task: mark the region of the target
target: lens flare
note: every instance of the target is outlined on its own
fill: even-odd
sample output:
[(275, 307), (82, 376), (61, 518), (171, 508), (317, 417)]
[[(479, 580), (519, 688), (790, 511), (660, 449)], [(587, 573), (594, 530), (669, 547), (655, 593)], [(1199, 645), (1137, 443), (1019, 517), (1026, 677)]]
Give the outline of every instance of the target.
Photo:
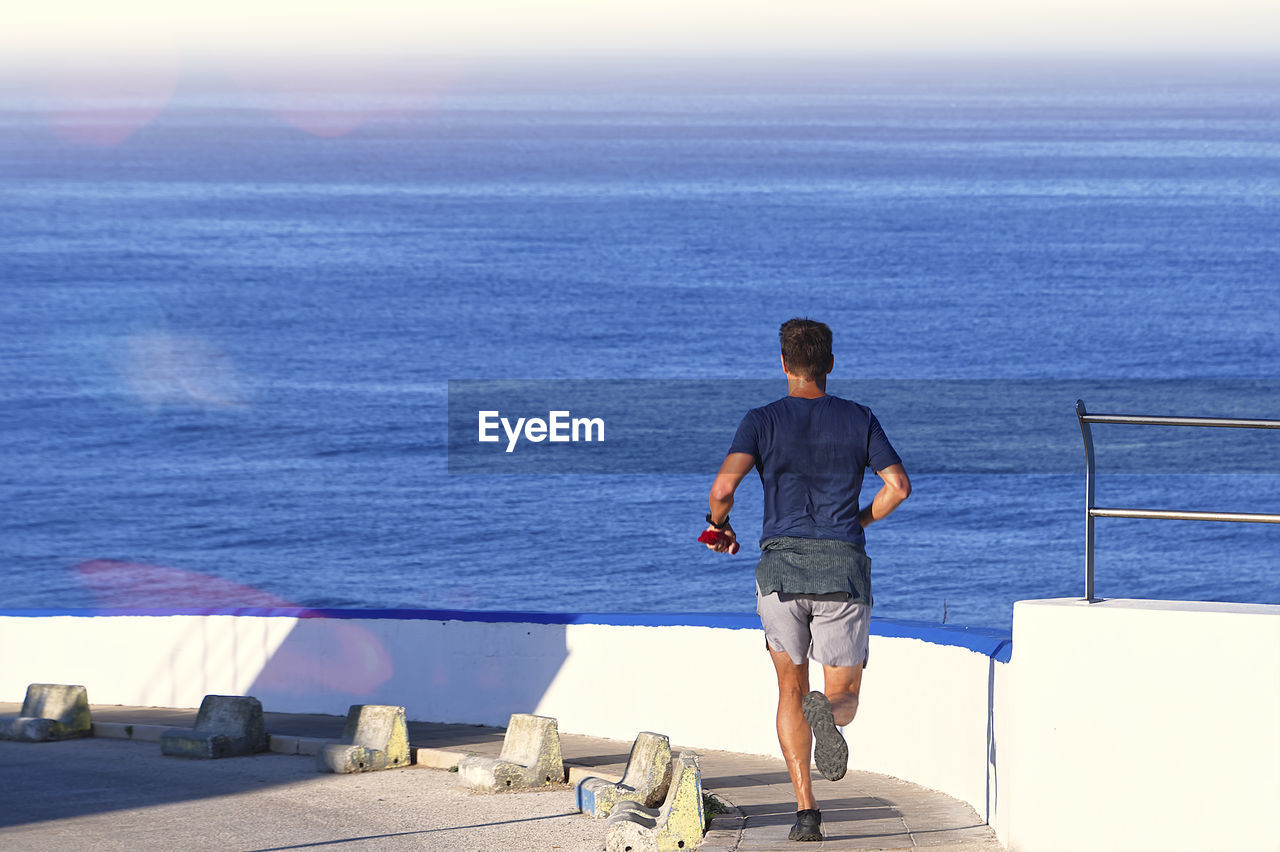
[(87, 57), (76, 59), (61, 57), (53, 68), (42, 72), (38, 86), (45, 118), (50, 128), (59, 138), (76, 144), (99, 147), (116, 147), (150, 123), (164, 110), (177, 88), (180, 70), (177, 51), (153, 51), (127, 61)]
[[(349, 621), (319, 618), (306, 620), (305, 641), (294, 641), (291, 634), (267, 661), (253, 683), (255, 688), (303, 694), (317, 688), (366, 697), (391, 678), (395, 668), (382, 642), (364, 627)], [(298, 610), (297, 605), (262, 590), (213, 576), (164, 566), (96, 558), (77, 564), (74, 570), (93, 591), (102, 606), (110, 608), (137, 609), (209, 607), (230, 608), (247, 607)]]
[(131, 335), (110, 359), (131, 394), (149, 405), (181, 404), (208, 407), (232, 407), (244, 405), (243, 394), (232, 361), (219, 347), (199, 336), (154, 332)]
[(240, 89), (249, 102), (272, 113), (295, 128), (319, 137), (340, 138), (369, 123), (416, 113), (428, 108), (446, 84), (448, 72), (438, 68), (430, 70), (408, 62), (373, 61), (365, 57), (301, 57), (284, 55), (268, 57), (241, 54), (223, 59), (226, 74)]

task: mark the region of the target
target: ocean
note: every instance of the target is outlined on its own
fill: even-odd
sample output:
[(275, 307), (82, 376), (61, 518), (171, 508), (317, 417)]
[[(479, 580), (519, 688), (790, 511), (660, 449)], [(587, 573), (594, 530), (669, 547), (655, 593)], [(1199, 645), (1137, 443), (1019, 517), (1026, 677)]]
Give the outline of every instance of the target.
[[(795, 315), (827, 321), (836, 335), (832, 391), (872, 406), (912, 476), (914, 496), (868, 533), (877, 615), (1007, 629), (1015, 600), (1083, 594), (1084, 458), (1074, 401), (1094, 411), (1280, 418), (1280, 64), (1040, 62), (1019, 64), (816, 63), (811, 66), (455, 68), (419, 87), (365, 85), (300, 103), (287, 92), (190, 69), (155, 109), (119, 96), (66, 108), (13, 82), (0, 92), (0, 609), (277, 606), (614, 612), (751, 611), (762, 497), (754, 476), (743, 483), (733, 517), (744, 551), (717, 556), (697, 544), (710, 483), (742, 413), (787, 392), (777, 355), (777, 325)], [(1098, 504), (1280, 513), (1280, 433), (1098, 425)], [(1280, 603), (1280, 529), (1267, 525), (1098, 520), (1097, 594), (1118, 597)], [(469, 439), (480, 409), (545, 416), (552, 406), (609, 412), (603, 444), (490, 445)]]

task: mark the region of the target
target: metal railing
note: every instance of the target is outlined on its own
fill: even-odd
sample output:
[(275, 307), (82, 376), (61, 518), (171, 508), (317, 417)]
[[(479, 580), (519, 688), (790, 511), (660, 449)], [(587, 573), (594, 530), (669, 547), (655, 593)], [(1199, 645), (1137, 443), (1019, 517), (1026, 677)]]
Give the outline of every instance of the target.
[(1084, 442), (1086, 458), (1086, 517), (1085, 600), (1092, 603), (1098, 600), (1094, 595), (1094, 519), (1099, 517), (1212, 521), (1280, 524), (1280, 514), (1240, 513), (1123, 508), (1103, 508), (1094, 506), (1095, 491), (1094, 484), (1095, 466), (1091, 424), (1117, 424), (1185, 426), (1266, 429), (1280, 429), (1280, 420), (1102, 414), (1089, 414), (1082, 400), (1077, 400), (1075, 407)]

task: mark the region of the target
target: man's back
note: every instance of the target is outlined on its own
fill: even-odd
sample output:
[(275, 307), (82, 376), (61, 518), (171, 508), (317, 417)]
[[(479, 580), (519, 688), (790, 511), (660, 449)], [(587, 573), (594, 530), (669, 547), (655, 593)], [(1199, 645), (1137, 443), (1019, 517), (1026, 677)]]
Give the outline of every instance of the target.
[(866, 469), (882, 470), (900, 461), (870, 409), (846, 399), (827, 395), (814, 398), (787, 396), (760, 408), (751, 409), (742, 420), (728, 452), (752, 454), (764, 489), (764, 520), (760, 542), (779, 536), (863, 542), (865, 536), (858, 520), (860, 491)]

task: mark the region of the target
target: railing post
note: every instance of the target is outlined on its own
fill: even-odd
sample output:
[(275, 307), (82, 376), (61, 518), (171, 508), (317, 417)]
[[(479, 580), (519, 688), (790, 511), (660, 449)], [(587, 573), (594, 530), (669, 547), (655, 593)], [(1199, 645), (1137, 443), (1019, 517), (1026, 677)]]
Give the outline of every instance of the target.
[(1088, 414), (1082, 400), (1076, 400), (1076, 411), (1086, 452), (1085, 561), (1085, 601), (1091, 603), (1098, 601), (1094, 593), (1094, 521), (1097, 517), (1138, 518), (1280, 524), (1280, 514), (1269, 513), (1209, 512), (1176, 510), (1096, 507), (1095, 502), (1094, 474), (1095, 470), (1094, 450), (1091, 433), (1091, 423), (1271, 429), (1280, 430), (1280, 420), (1203, 417), (1129, 415), (1119, 414)]
[(1093, 512), (1095, 495), (1094, 482), (1094, 451), (1090, 424), (1083, 419), (1087, 413), (1083, 400), (1077, 400), (1075, 407), (1082, 434), (1086, 456), (1085, 551), (1085, 589), (1084, 600), (1091, 603), (1095, 601), (1094, 590), (1094, 519)]

